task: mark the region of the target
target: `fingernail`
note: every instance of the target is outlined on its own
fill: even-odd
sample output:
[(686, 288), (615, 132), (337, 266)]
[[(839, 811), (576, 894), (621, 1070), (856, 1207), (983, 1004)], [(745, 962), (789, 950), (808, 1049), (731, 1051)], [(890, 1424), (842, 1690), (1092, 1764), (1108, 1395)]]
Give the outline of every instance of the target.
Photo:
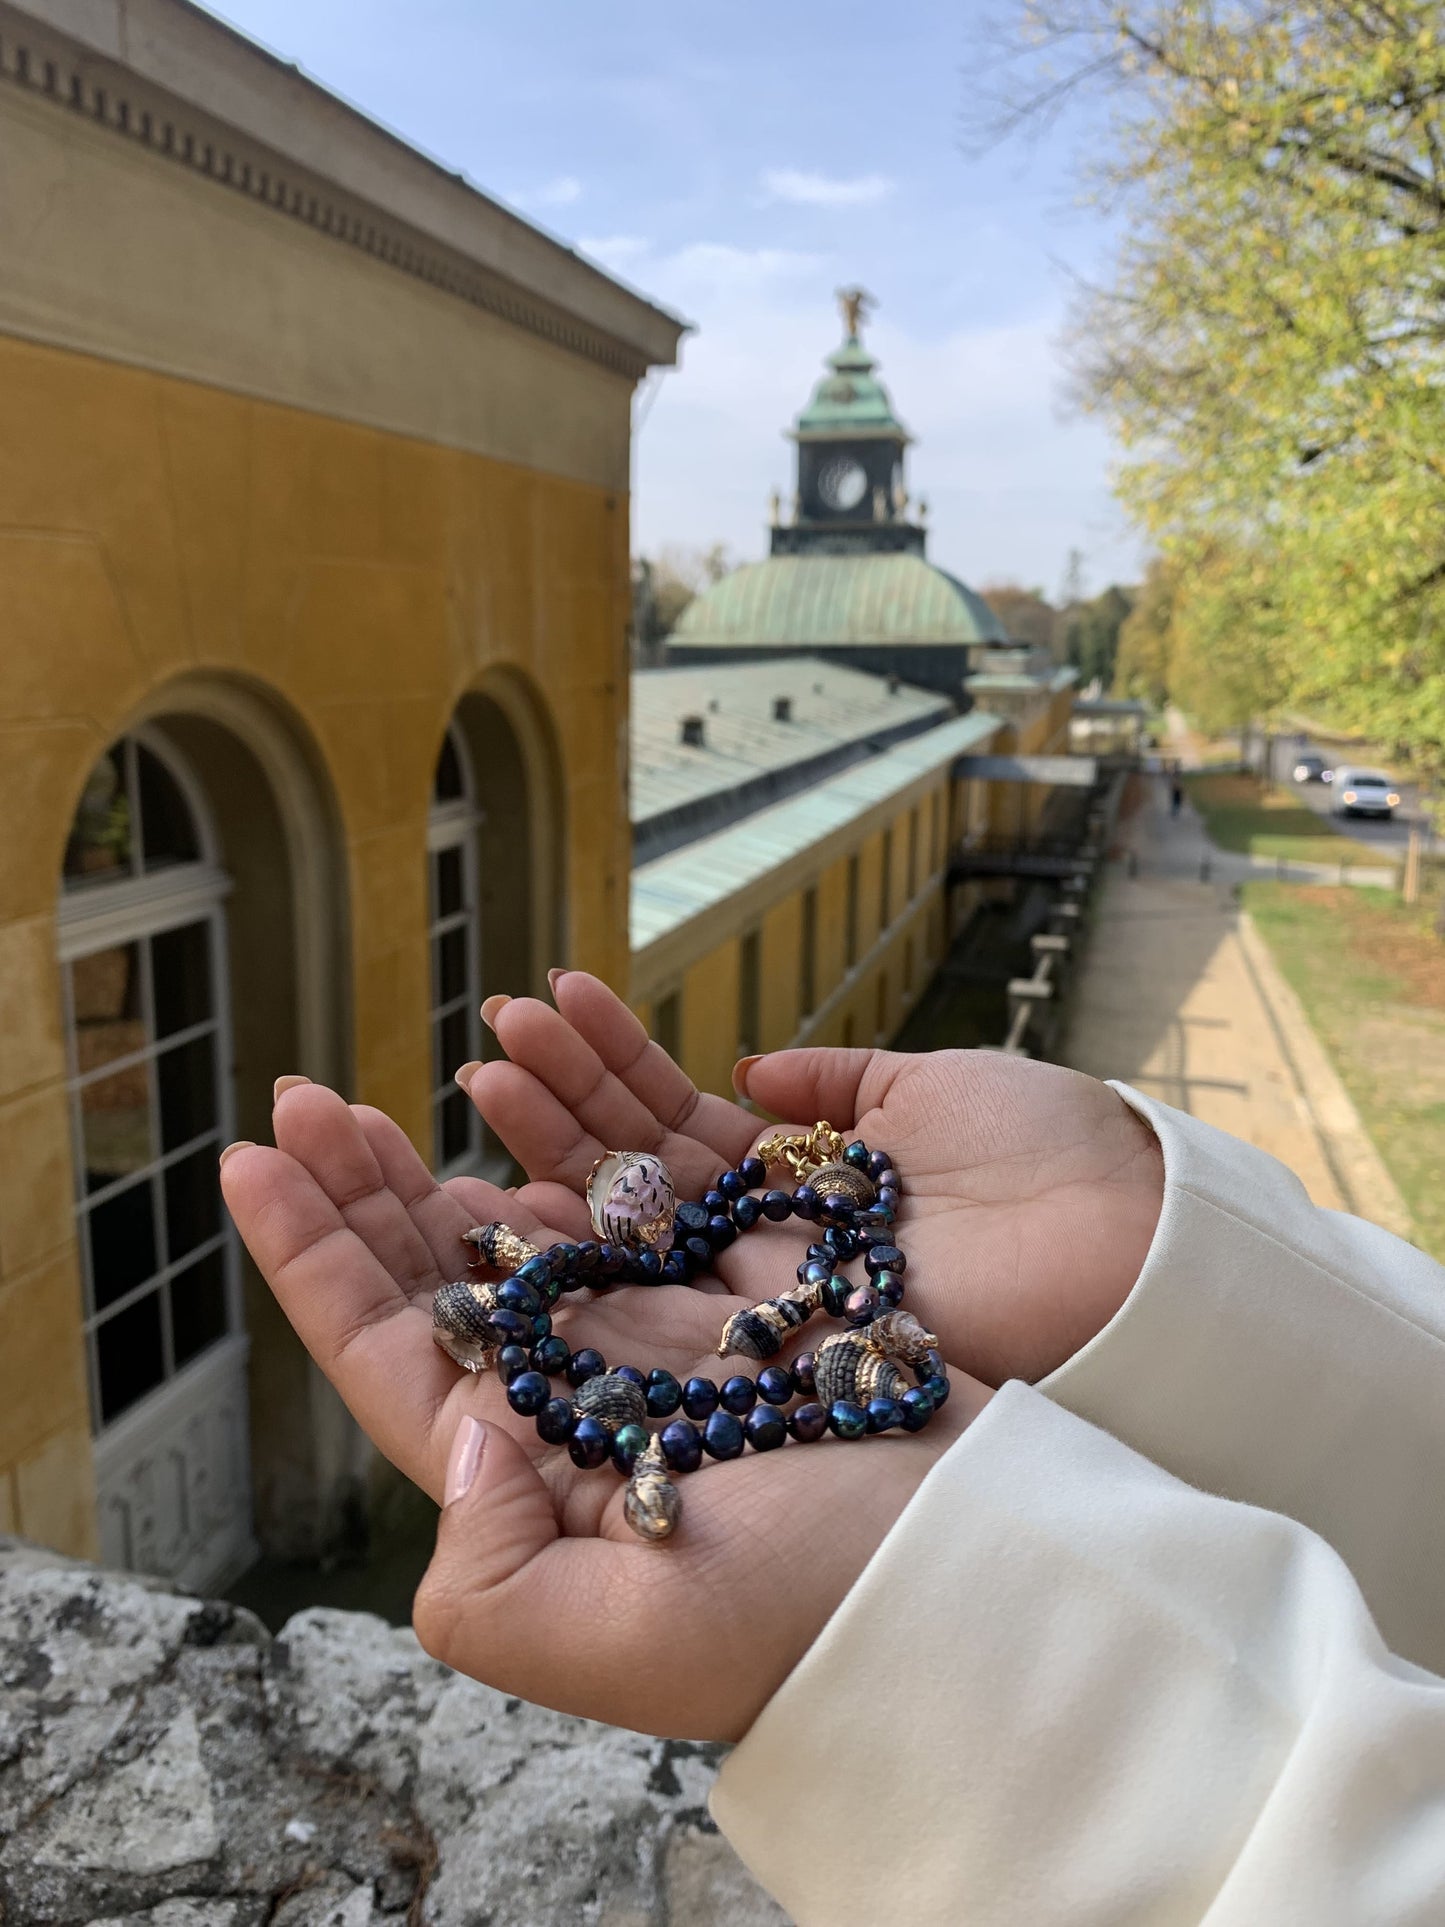
[(275, 1081), (273, 1087), (273, 1103), (278, 1100), (284, 1092), (296, 1086), (309, 1084), (311, 1080), (304, 1075), (296, 1074), (289, 1074), (278, 1077)]
[(225, 1147), (220, 1154), (218, 1164), (223, 1166), (225, 1162), (234, 1152), (244, 1148), (254, 1148), (254, 1141), (246, 1140), (237, 1140)]
[(732, 1081), (735, 1092), (741, 1097), (746, 1097), (748, 1093), (748, 1080), (752, 1067), (761, 1060), (762, 1052), (741, 1058), (734, 1067), (732, 1074)]
[(498, 993), (485, 999), (480, 1008), (480, 1016), (489, 1028), (495, 1030), (495, 1019), (500, 1009), (511, 1000), (509, 996)]
[(474, 1075), (481, 1067), (482, 1060), (472, 1060), (462, 1065), (455, 1073), (455, 1083), (465, 1091), (469, 1089), (471, 1080)]
[(460, 1420), (450, 1451), (445, 1478), (443, 1506), (450, 1505), (465, 1494), (474, 1480), (480, 1464), (485, 1442), (485, 1429), (476, 1418), (469, 1415)]
[(547, 972), (549, 987), (555, 995), (557, 983), (567, 972), (565, 967), (553, 967)]

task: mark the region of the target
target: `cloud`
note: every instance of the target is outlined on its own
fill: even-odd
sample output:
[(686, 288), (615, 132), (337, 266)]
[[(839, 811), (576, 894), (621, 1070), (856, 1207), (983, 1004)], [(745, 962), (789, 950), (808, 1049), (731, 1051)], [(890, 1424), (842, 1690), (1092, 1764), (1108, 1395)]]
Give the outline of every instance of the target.
[(581, 238), (577, 244), (579, 251), (601, 266), (616, 273), (624, 271), (650, 252), (651, 244), (645, 237), (627, 234)]
[(849, 178), (832, 177), (818, 172), (792, 169), (771, 169), (761, 175), (761, 184), (768, 198), (794, 204), (827, 207), (857, 207), (878, 205), (892, 193), (895, 183), (884, 175), (872, 174)]
[(553, 208), (571, 205), (580, 199), (583, 189), (581, 181), (572, 175), (562, 175), (518, 196), (517, 203), (521, 207)]

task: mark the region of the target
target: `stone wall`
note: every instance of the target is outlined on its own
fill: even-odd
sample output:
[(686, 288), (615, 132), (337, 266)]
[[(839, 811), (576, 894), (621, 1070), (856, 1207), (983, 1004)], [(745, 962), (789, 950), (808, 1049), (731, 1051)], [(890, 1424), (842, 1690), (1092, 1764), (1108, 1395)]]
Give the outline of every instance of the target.
[(0, 1539), (0, 1923), (12, 1927), (264, 1927), (642, 1927), (786, 1927), (785, 1917), (752, 1881), (708, 1820), (705, 1802), (720, 1748), (647, 1737), (562, 1717), (460, 1678), (424, 1655), (411, 1634), (369, 1616), (314, 1609), (295, 1615), (274, 1639), (242, 1608), (173, 1595), (136, 1576), (104, 1572), (11, 1539)]

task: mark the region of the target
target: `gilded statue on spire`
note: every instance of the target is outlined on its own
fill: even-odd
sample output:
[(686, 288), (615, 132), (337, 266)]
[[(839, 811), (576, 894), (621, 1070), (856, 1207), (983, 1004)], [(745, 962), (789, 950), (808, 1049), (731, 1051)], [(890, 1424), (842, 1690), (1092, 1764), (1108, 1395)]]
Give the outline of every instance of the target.
[(863, 326), (867, 323), (871, 311), (876, 305), (875, 298), (866, 290), (859, 286), (838, 289), (837, 297), (844, 322), (846, 336), (851, 340), (857, 339)]

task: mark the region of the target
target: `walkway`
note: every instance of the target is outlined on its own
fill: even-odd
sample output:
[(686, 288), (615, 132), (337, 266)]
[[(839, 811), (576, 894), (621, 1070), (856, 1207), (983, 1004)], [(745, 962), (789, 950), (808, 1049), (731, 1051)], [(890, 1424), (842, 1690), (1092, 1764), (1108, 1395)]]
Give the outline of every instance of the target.
[(1232, 888), (1239, 872), (1272, 875), (1274, 867), (1214, 854), (1210, 882), (1200, 882), (1200, 854), (1208, 848), (1199, 819), (1187, 805), (1177, 819), (1169, 814), (1167, 781), (1148, 778), (1145, 802), (1119, 829), (1120, 856), (1108, 865), (1080, 978), (1073, 987), (1071, 1018), (1061, 1060), (1094, 1076), (1118, 1078), (1267, 1150), (1295, 1170), (1318, 1205), (1352, 1211), (1404, 1232), (1409, 1215), (1311, 1027)]

